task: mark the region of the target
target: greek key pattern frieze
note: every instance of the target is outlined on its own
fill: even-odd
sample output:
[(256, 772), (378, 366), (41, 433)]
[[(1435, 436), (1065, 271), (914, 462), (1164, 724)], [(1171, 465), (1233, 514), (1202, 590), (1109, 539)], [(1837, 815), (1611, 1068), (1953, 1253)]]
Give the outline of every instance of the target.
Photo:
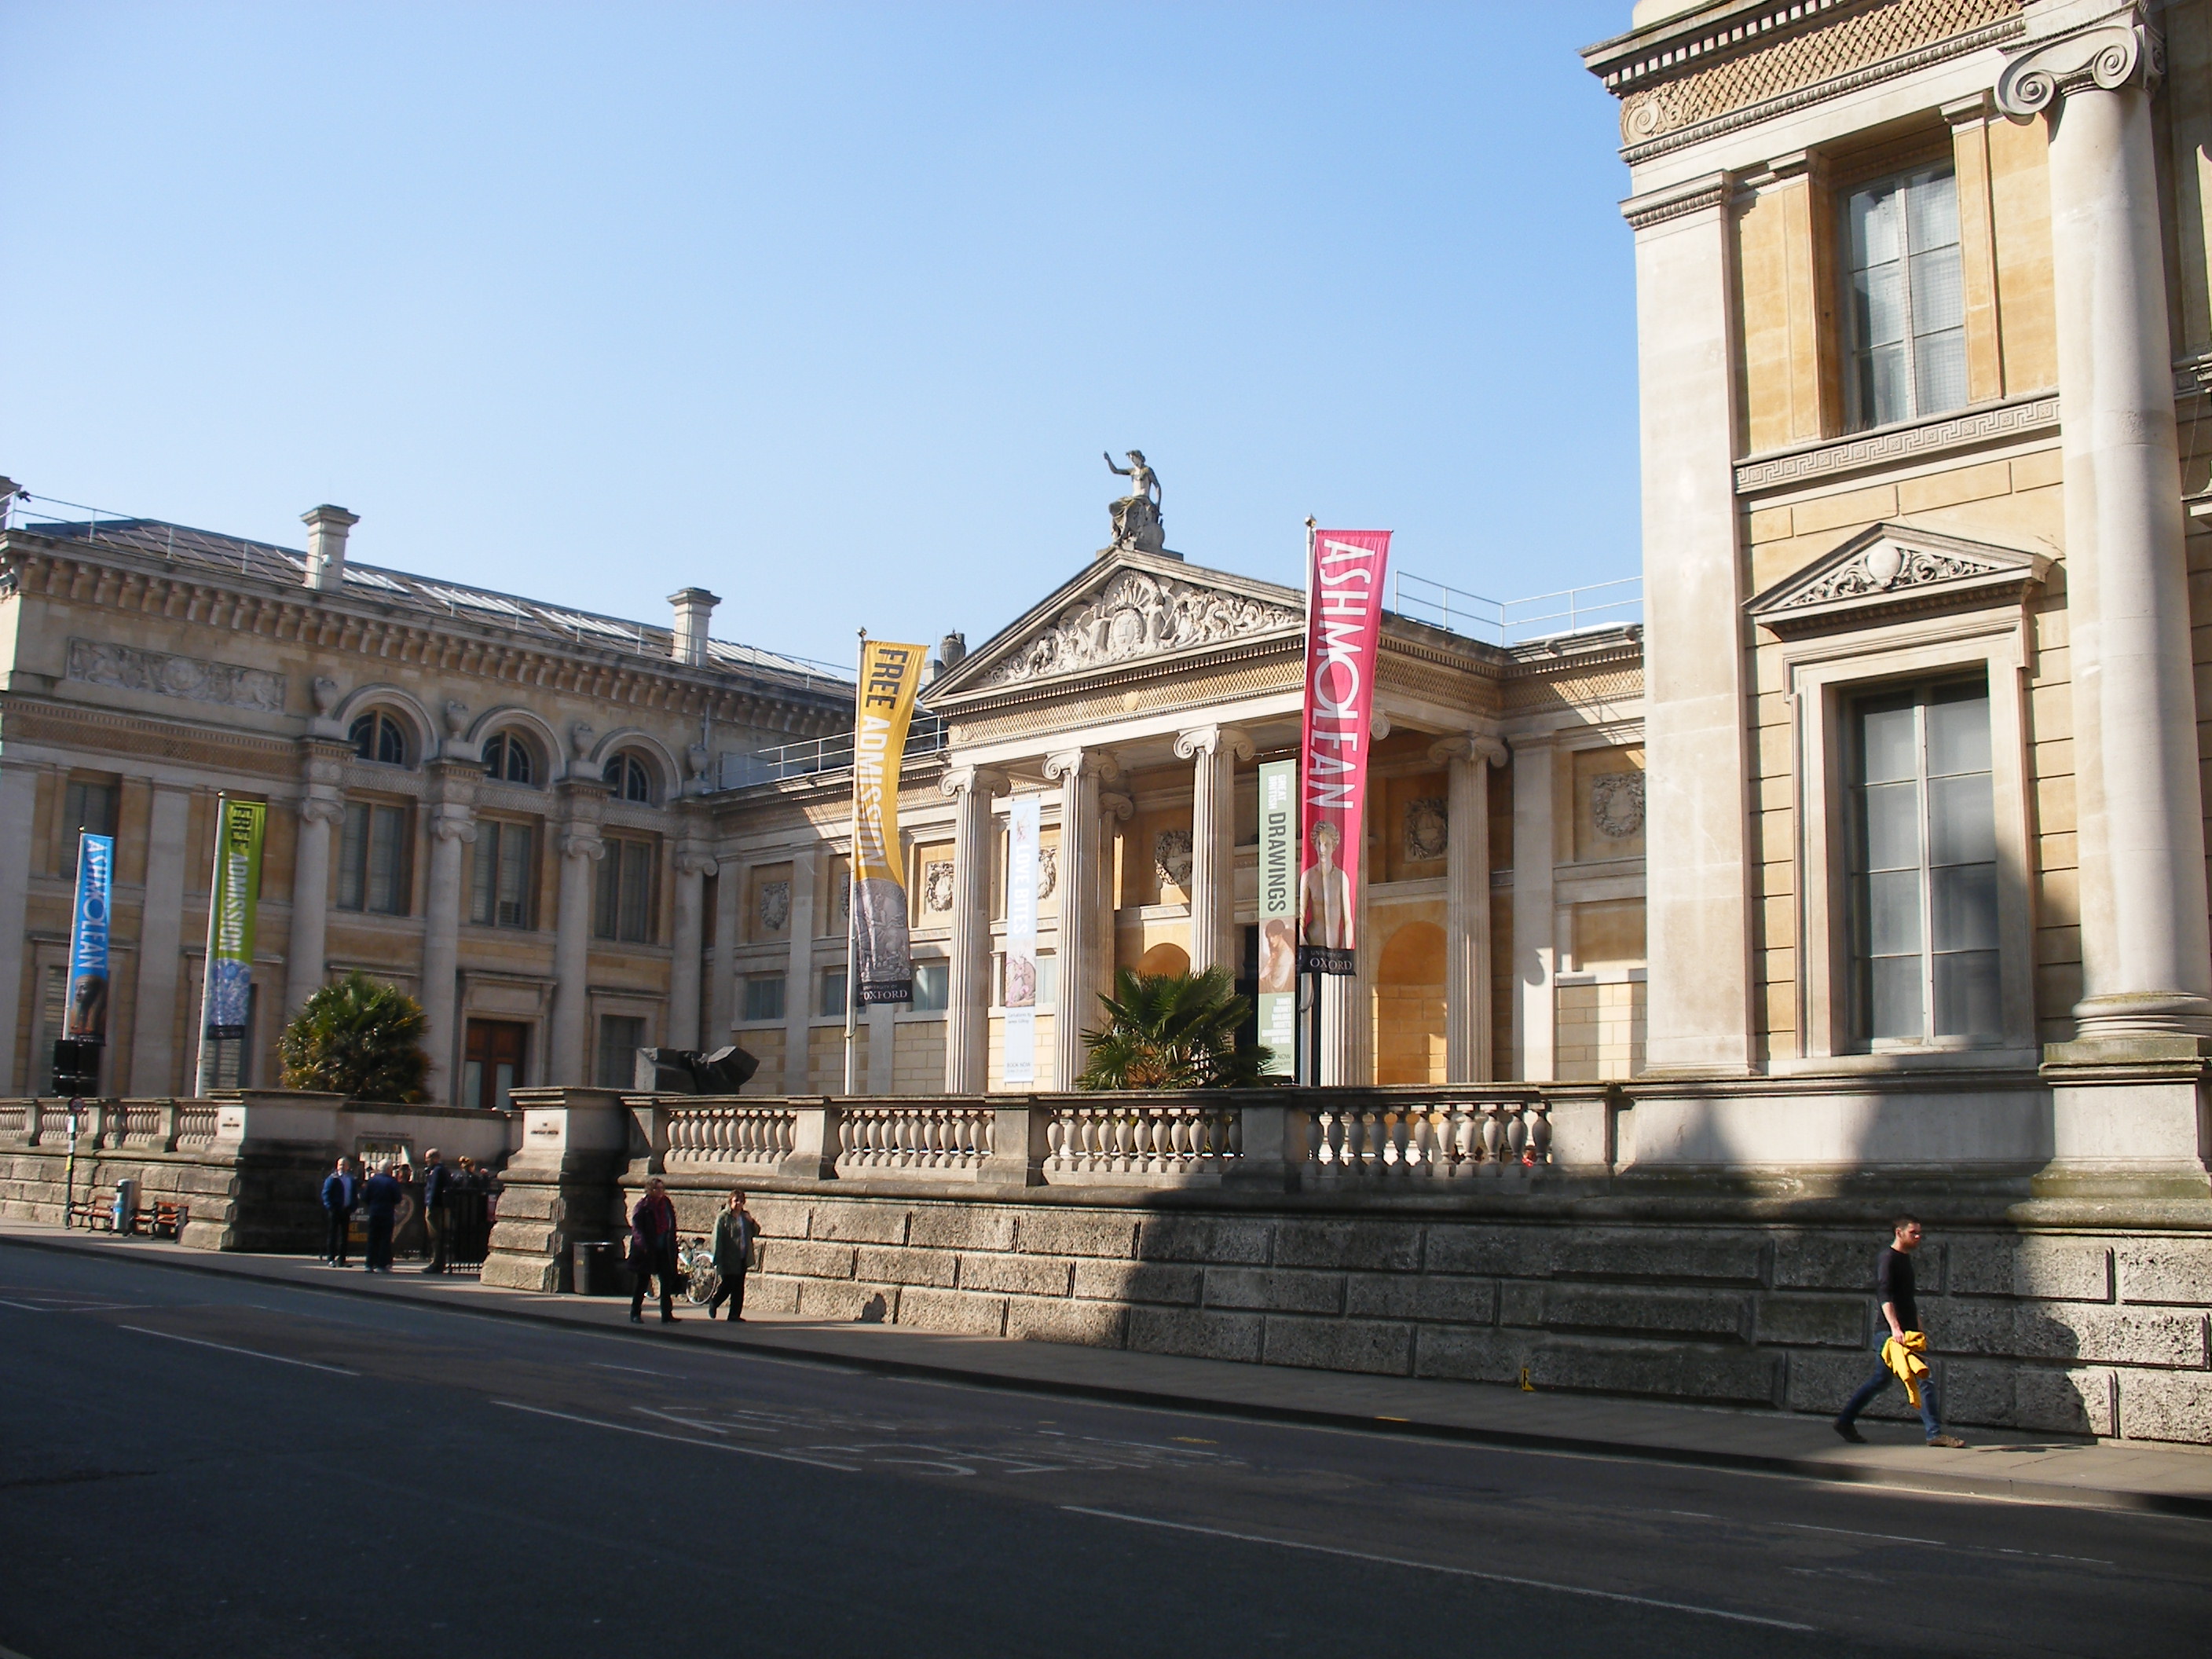
[(2057, 427), (2059, 420), (2059, 400), (2056, 395), (1994, 407), (1856, 440), (1847, 441), (1745, 464), (1735, 468), (1735, 491), (1744, 494), (1964, 446)]

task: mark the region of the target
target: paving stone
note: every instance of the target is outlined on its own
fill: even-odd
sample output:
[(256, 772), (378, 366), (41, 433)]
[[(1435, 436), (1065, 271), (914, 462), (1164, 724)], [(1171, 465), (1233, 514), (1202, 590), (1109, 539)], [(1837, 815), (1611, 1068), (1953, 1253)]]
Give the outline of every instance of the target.
[(1195, 1265), (1180, 1263), (1127, 1262), (1095, 1259), (1078, 1261), (1074, 1265), (1073, 1293), (1077, 1297), (1142, 1303), (1194, 1305), (1200, 1300), (1205, 1270)]
[(1166, 1216), (1143, 1219), (1139, 1229), (1135, 1254), (1146, 1260), (1189, 1261), (1228, 1265), (1265, 1265), (1270, 1258), (1274, 1224), (1266, 1221), (1191, 1216)]
[(1111, 1304), (1073, 1302), (1061, 1298), (1042, 1299), (1015, 1297), (1008, 1298), (1006, 1335), (1011, 1338), (1106, 1347), (1120, 1347), (1125, 1345), (1132, 1310)]
[(756, 1272), (748, 1276), (746, 1299), (748, 1307), (758, 1313), (769, 1314), (797, 1315), (803, 1280)]
[(1872, 1340), (1868, 1304), (1861, 1297), (1767, 1295), (1755, 1299), (1756, 1340), (1765, 1344), (1808, 1345), (1863, 1348)]
[(848, 1244), (826, 1243), (772, 1237), (761, 1241), (761, 1265), (763, 1270), (814, 1279), (850, 1279), (854, 1273), (854, 1248)]
[(1749, 1298), (1741, 1293), (1679, 1291), (1553, 1283), (1543, 1289), (1543, 1322), (1546, 1327), (1627, 1334), (1747, 1338), (1750, 1323)]
[(2112, 1300), (2112, 1252), (2104, 1245), (2074, 1241), (2025, 1238), (1956, 1240), (1947, 1243), (1945, 1288), (1951, 1296), (1981, 1295), (2099, 1302)]
[(1204, 1295), (1207, 1306), (1328, 1314), (1340, 1313), (1344, 1304), (1344, 1281), (1341, 1274), (1256, 1268), (1210, 1267), (1205, 1273)]
[(1551, 1244), (1558, 1230), (1547, 1227), (1512, 1227), (1459, 1223), (1437, 1223), (1426, 1228), (1424, 1262), (1429, 1272), (1500, 1277), (1540, 1278), (1550, 1272)]
[(901, 1244), (906, 1243), (908, 1212), (903, 1206), (848, 1200), (818, 1203), (813, 1213), (811, 1237), (817, 1239), (882, 1244)]
[(1066, 1297), (1071, 1293), (1072, 1263), (1040, 1256), (981, 1255), (963, 1255), (960, 1261), (959, 1285), (963, 1291), (1006, 1291), (1033, 1296)]
[(1139, 1307), (1129, 1310), (1127, 1346), (1133, 1351), (1257, 1363), (1261, 1356), (1264, 1318), (1258, 1314), (1231, 1313), (1201, 1309), (1174, 1310)]
[(1278, 1222), (1275, 1229), (1274, 1266), (1414, 1272), (1421, 1267), (1422, 1228), (1419, 1224), (1393, 1221), (1294, 1221)]
[(913, 1246), (961, 1250), (1008, 1252), (1014, 1248), (1017, 1212), (1008, 1207), (931, 1205), (911, 1211), (906, 1243)]
[(2203, 1308), (2212, 1302), (2212, 1239), (2170, 1237), (2127, 1239), (2118, 1244), (2119, 1298), (2127, 1303), (2176, 1304)]
[(1692, 1232), (1653, 1229), (1625, 1229), (1617, 1231), (1572, 1230), (1559, 1236), (1552, 1252), (1551, 1270), (1553, 1275), (1636, 1279), (1669, 1284), (1696, 1280), (1758, 1284), (1765, 1279), (1768, 1245), (1764, 1234)]
[(957, 1284), (960, 1257), (953, 1251), (863, 1245), (856, 1251), (854, 1273), (859, 1279), (899, 1285), (948, 1287)]
[(1509, 1383), (1516, 1381), (1522, 1368), (1530, 1364), (1534, 1346), (1533, 1333), (1465, 1327), (1424, 1326), (1418, 1332), (1413, 1374), (1425, 1377)]
[(1346, 1312), (1352, 1316), (1488, 1325), (1495, 1321), (1498, 1288), (1492, 1280), (1431, 1274), (1352, 1274), (1346, 1277)]
[(902, 1290), (896, 1305), (896, 1323), (902, 1327), (956, 1334), (999, 1336), (1006, 1323), (1006, 1298), (933, 1288), (909, 1286)]
[(2130, 1438), (2183, 1442), (2201, 1445), (2212, 1442), (2212, 1376), (2203, 1372), (2148, 1372), (2124, 1370), (2118, 1374), (2121, 1434)]
[(1125, 1212), (1097, 1212), (1039, 1206), (1020, 1212), (1017, 1224), (1017, 1247), (1025, 1254), (1127, 1258), (1133, 1255), (1137, 1223)]
[(1409, 1322), (1341, 1319), (1316, 1319), (1270, 1315), (1266, 1322), (1263, 1347), (1264, 1363), (1346, 1371), (1403, 1376), (1411, 1371), (1415, 1328)]

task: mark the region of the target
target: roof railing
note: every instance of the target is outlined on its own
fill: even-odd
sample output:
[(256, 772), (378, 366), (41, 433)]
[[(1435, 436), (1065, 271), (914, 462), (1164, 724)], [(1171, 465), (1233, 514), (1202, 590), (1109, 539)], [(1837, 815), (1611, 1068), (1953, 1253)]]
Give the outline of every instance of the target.
[[(848, 731), (750, 753), (726, 753), (720, 757), (715, 787), (726, 790), (805, 777), (848, 769), (853, 765), (854, 732)], [(944, 752), (949, 743), (946, 724), (939, 716), (917, 715), (910, 727), (903, 755), (908, 760)]]
[(1464, 636), (1505, 647), (1590, 629), (1632, 625), (1642, 622), (1642, 577), (1629, 577), (1516, 599), (1501, 601), (1456, 588), (1401, 570), (1394, 574), (1391, 610), (1398, 615)]

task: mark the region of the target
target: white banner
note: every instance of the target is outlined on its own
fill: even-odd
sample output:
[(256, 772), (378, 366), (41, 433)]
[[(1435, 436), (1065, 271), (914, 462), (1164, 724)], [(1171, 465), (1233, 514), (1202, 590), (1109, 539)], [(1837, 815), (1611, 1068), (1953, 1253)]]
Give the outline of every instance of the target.
[(1002, 1081), (1008, 1085), (1035, 1083), (1035, 1024), (1037, 982), (1037, 902), (1041, 799), (1036, 793), (1015, 795), (1010, 805), (1007, 918), (1005, 969)]

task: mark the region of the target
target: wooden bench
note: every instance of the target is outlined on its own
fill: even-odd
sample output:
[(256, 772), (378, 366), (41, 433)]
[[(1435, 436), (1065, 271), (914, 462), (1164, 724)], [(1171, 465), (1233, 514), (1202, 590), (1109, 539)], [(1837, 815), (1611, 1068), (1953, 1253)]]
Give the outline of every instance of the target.
[[(143, 1230), (150, 1236), (179, 1238), (189, 1218), (189, 1206), (157, 1199), (135, 1208), (132, 1231)], [(115, 1194), (112, 1188), (103, 1195), (96, 1191), (86, 1199), (72, 1201), (68, 1207), (68, 1218), (72, 1224), (81, 1221), (88, 1231), (116, 1231)]]

